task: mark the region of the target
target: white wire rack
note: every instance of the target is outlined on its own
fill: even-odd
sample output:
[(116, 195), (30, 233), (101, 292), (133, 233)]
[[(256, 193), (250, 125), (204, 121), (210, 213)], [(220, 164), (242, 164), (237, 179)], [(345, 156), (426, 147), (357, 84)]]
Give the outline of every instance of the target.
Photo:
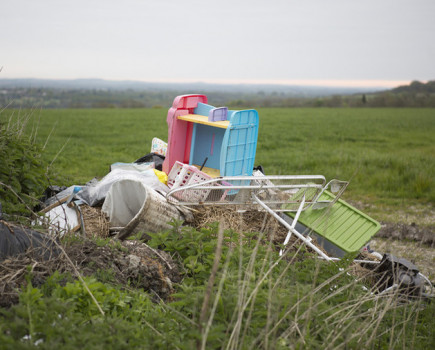
[(262, 210), (255, 198), (259, 199), (270, 208), (277, 212), (296, 212), (299, 208), (302, 201), (304, 199), (302, 211), (313, 205), (320, 208), (331, 203), (319, 201), (320, 196), (326, 188), (330, 187), (333, 192), (337, 193), (335, 201), (339, 197), (346, 187), (348, 183), (343, 181), (333, 180), (326, 184), (325, 176), (319, 175), (297, 175), (269, 176), (255, 176), (220, 177), (197, 183), (183, 186), (173, 187), (171, 191), (167, 194), (167, 199), (170, 203), (189, 206), (202, 205), (236, 205), (240, 208), (245, 206), (251, 208), (255, 207)]

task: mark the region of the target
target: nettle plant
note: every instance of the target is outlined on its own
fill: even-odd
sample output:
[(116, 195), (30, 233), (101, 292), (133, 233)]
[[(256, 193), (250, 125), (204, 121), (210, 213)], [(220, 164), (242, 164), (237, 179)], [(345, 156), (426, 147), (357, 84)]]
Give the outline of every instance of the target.
[(43, 147), (36, 142), (36, 130), (32, 131), (30, 134), (26, 133), (26, 129), (29, 123), (30, 115), (20, 116), (11, 115), (8, 119), (3, 118), (0, 113), (0, 200), (2, 204), (3, 212), (12, 215), (22, 215), (27, 216), (31, 213), (32, 209), (38, 202), (37, 198), (40, 196), (48, 185), (47, 175), (48, 169), (48, 163), (42, 159)]

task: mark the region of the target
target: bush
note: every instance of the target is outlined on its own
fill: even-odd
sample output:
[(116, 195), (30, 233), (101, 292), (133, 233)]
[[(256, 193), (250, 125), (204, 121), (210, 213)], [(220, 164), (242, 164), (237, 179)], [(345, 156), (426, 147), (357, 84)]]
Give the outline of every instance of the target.
[(48, 164), (41, 158), (43, 148), (35, 142), (33, 134), (27, 135), (25, 130), (29, 120), (29, 115), (17, 118), (12, 116), (7, 120), (0, 115), (0, 199), (3, 208), (3, 212), (12, 215), (29, 215), (32, 209), (38, 202), (37, 198), (41, 195), (48, 184), (47, 175)]

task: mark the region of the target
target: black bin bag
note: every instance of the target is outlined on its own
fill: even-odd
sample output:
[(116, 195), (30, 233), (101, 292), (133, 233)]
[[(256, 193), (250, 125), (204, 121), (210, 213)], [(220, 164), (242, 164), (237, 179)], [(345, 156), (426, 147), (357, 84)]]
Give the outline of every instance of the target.
[(164, 156), (154, 153), (150, 153), (140, 158), (134, 162), (139, 164), (141, 163), (145, 163), (154, 162), (155, 164), (155, 169), (162, 171), (162, 168), (163, 162), (165, 158)]

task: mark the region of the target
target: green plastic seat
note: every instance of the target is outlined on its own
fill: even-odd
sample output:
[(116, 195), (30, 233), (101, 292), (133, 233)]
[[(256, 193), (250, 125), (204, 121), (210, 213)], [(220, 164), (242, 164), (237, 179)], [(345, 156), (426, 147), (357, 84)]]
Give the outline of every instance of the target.
[[(381, 224), (344, 201), (340, 199), (333, 204), (321, 209), (308, 209), (302, 212), (299, 218), (298, 222), (307, 227), (339, 248), (346, 253), (353, 253), (359, 251), (381, 228)], [(319, 201), (333, 201), (335, 197), (332, 193), (326, 191), (320, 196)], [(296, 213), (285, 213), (293, 218)]]

